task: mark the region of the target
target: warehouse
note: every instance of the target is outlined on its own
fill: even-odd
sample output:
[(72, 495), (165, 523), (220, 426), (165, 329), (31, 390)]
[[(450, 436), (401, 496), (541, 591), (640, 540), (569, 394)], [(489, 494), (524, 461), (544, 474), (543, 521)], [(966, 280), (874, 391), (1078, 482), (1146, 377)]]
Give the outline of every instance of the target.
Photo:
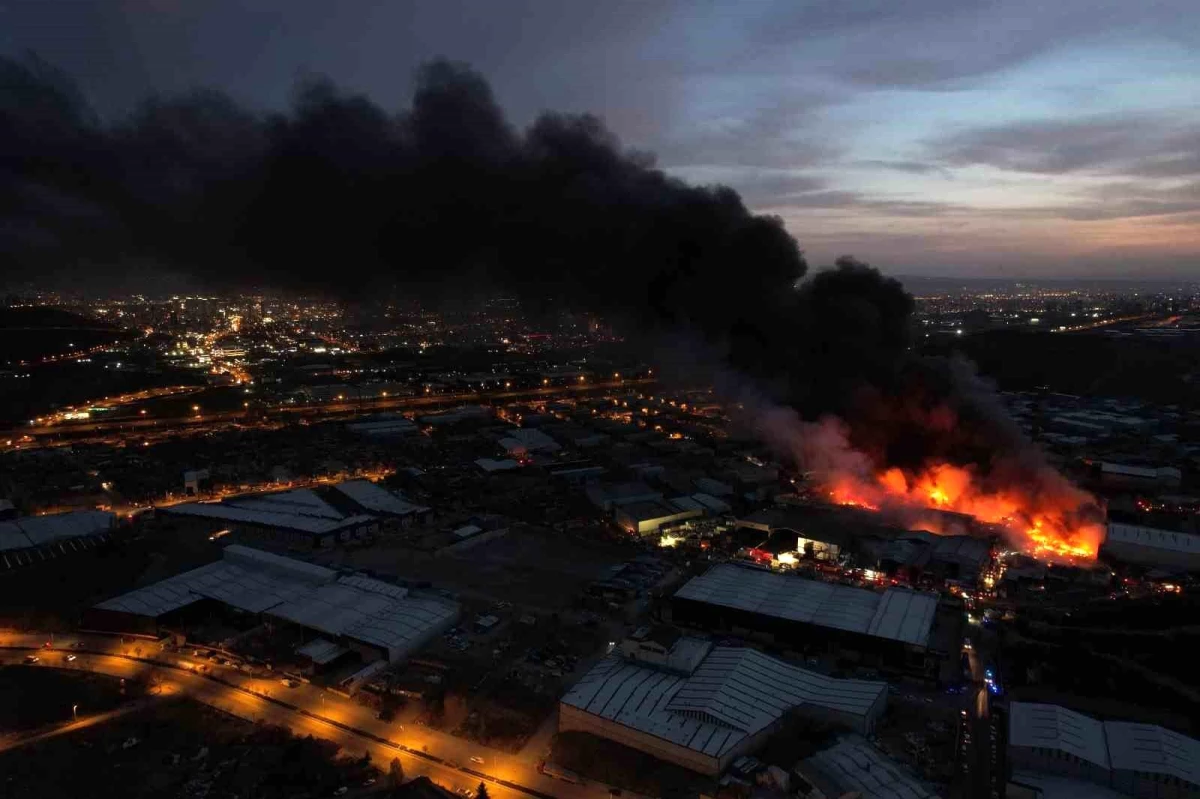
[(937, 662), (929, 653), (938, 600), (937, 595), (895, 587), (881, 592), (784, 575), (730, 564), (719, 564), (687, 582), (673, 597), (670, 610), (673, 621), (699, 628), (728, 630), (798, 650), (818, 644), (870, 656), (884, 664), (922, 675), (936, 669)]
[(402, 526), (429, 521), (432, 512), (430, 508), (412, 503), (403, 497), (367, 480), (349, 480), (335, 485), (334, 489), (344, 501), (351, 503), (356, 510), (360, 512), (398, 520)]
[(25, 549), (73, 539), (105, 535), (116, 526), (116, 515), (110, 512), (93, 510), (82, 510), (41, 516), (28, 516), (0, 522), (0, 552)]
[(279, 542), (296, 549), (328, 548), (335, 544), (377, 532), (379, 528), (377, 518), (367, 515), (356, 515), (345, 517), (335, 511), (336, 516), (311, 515), (312, 508), (306, 513), (298, 512), (299, 508), (289, 508), (281, 503), (265, 502), (261, 500), (248, 508), (243, 504), (203, 503), (188, 503), (163, 508), (162, 512), (167, 515), (212, 521), (215, 526), (227, 526)]
[(403, 659), (456, 622), (460, 610), (456, 604), (440, 598), (414, 595), (406, 588), (356, 574), (341, 576), (334, 570), (239, 545), (226, 546), (220, 560), (100, 603), (90, 611), (84, 625), (91, 629), (127, 632), (159, 632), (185, 616), (182, 611), (203, 602), (216, 603), (241, 612), (287, 622), (337, 645), (360, 653), (366, 661), (384, 658), (394, 662)]
[[(663, 663), (679, 663), (692, 671), (678, 671), (612, 655), (595, 665), (560, 701), (559, 731), (581, 731), (607, 738), (700, 773), (714, 776), (720, 774), (733, 760), (761, 746), (791, 710), (868, 735), (883, 712), (887, 696), (886, 683), (836, 679), (802, 669), (749, 648), (716, 646), (693, 637), (674, 640), (672, 648), (687, 647), (688, 657), (668, 658)], [(697, 647), (708, 650), (701, 659), (691, 656)]]
[(628, 532), (639, 534), (653, 534), (658, 532), (662, 526), (694, 518), (704, 516), (704, 507), (689, 497), (681, 497), (677, 499), (642, 501), (616, 506), (614, 513), (617, 523)]
[(1200, 571), (1200, 535), (1177, 532), (1136, 525), (1110, 522), (1107, 527), (1107, 536), (1100, 553), (1115, 561), (1174, 571)]
[(1011, 702), (1009, 714), (1009, 761), (1013, 767), (1015, 780), (1019, 782), (1022, 771), (1055, 775), (1102, 785), (1127, 795), (1152, 799), (1162, 797), (1195, 799), (1200, 796), (1200, 742), (1156, 725), (1114, 721), (1101, 721), (1056, 705)]

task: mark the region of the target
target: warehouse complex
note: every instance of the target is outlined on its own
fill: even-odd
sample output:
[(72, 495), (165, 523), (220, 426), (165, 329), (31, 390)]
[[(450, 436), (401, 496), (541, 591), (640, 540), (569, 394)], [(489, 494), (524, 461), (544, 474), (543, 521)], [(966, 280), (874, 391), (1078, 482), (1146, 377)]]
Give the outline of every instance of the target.
[(400, 586), (356, 574), (342, 575), (331, 569), (239, 545), (226, 546), (220, 560), (100, 603), (90, 611), (84, 625), (92, 629), (128, 632), (155, 632), (172, 627), (214, 605), (292, 625), (337, 645), (344, 651), (356, 651), (366, 660), (400, 661), (455, 623), (460, 612), (457, 604), (438, 597), (416, 595)]
[(671, 615), (673, 621), (695, 627), (748, 633), (781, 646), (798, 650), (820, 643), (875, 656), (883, 662), (924, 672), (933, 666), (928, 654), (938, 602), (938, 595), (894, 587), (882, 592), (801, 578), (738, 565), (720, 564), (687, 582), (672, 598)]
[(1200, 742), (1155, 725), (1098, 720), (1056, 705), (1020, 702), (1011, 702), (1009, 714), (1009, 760), (1013, 770), (1013, 781), (1020, 784), (1022, 771), (1051, 774), (1106, 786), (1121, 793), (1136, 797), (1182, 799), (1200, 797)]
[(715, 646), (705, 640), (652, 633), (638, 636), (621, 653), (646, 649), (650, 657), (614, 654), (601, 661), (560, 700), (559, 731), (582, 731), (604, 737), (703, 774), (718, 775), (735, 759), (760, 746), (778, 728), (790, 711), (838, 724), (863, 734), (871, 733), (886, 704), (887, 688), (884, 682), (837, 679), (799, 668), (750, 648)]
[(1107, 536), (1100, 552), (1112, 560), (1174, 571), (1200, 571), (1200, 535), (1164, 530), (1144, 526), (1109, 522), (1107, 526)]

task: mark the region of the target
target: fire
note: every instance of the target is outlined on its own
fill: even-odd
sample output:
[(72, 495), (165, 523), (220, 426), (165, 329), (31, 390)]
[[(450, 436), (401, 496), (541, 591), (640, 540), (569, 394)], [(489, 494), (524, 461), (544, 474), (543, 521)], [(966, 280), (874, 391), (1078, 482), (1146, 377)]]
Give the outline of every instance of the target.
[(948, 533), (946, 519), (920, 512), (930, 509), (968, 515), (983, 523), (1002, 527), (1029, 554), (1047, 559), (1071, 561), (1095, 559), (1104, 530), (1099, 522), (1085, 518), (1085, 509), (1095, 504), (1094, 498), (1059, 477), (1034, 489), (1015, 485), (993, 486), (978, 478), (971, 468), (938, 462), (914, 474), (894, 467), (867, 478), (844, 474), (831, 475), (825, 482), (831, 498), (841, 504), (897, 513), (910, 527)]

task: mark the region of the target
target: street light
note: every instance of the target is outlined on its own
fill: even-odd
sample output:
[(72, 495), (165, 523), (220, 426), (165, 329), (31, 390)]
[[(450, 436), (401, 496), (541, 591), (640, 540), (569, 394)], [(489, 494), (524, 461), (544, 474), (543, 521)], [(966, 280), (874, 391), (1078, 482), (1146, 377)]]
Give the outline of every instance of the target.
[(72, 708), (73, 716), (73, 721), (77, 721), (77, 710), (78, 706), (77, 704), (73, 704)]

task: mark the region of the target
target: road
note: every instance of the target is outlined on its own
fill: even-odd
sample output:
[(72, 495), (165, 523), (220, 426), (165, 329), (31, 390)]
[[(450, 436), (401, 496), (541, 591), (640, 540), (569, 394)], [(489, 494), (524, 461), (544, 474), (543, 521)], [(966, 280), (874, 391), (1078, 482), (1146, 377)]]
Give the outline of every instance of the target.
[(552, 386), (523, 389), (375, 398), (300, 405), (281, 404), (207, 413), (202, 410), (194, 415), (163, 418), (144, 416), (109, 417), (95, 421), (64, 422), (50, 425), (33, 425), (0, 432), (0, 440), (19, 440), (25, 435), (35, 440), (33, 444), (22, 444), (19, 448), (30, 448), (57, 438), (85, 435), (115, 437), (139, 437), (145, 433), (175, 428), (179, 429), (202, 428), (219, 424), (341, 417), (370, 413), (473, 403), (483, 404), (499, 400), (545, 399), (619, 389), (632, 389), (657, 383), (654, 378), (628, 378), (601, 382), (591, 382), (568, 386)]
[[(400, 757), (407, 778), (423, 775), (450, 789), (475, 788), (481, 780), (487, 783), (489, 794), (500, 799), (531, 796), (570, 799), (597, 799), (608, 796), (609, 786), (591, 781), (575, 785), (539, 773), (534, 762), (423, 727), (384, 722), (375, 719), (370, 710), (312, 685), (284, 686), (278, 679), (253, 676), (178, 653), (161, 651), (157, 642), (142, 640), (127, 642), (103, 635), (56, 635), (53, 648), (45, 649), (46, 634), (0, 632), (0, 663), (21, 665), (28, 654), (36, 650), (42, 660), (35, 666), (95, 672), (128, 679), (149, 679), (152, 672), (160, 677), (161, 690), (178, 693), (250, 721), (263, 721), (287, 727), (298, 736), (310, 734), (334, 742), (353, 755), (369, 752), (374, 763), (385, 770), (392, 757)], [(77, 655), (74, 661), (65, 660), (68, 653)]]
[[(149, 705), (149, 701), (143, 701), (128, 704), (106, 712), (88, 715), (50, 730), (23, 736), (11, 737), (0, 742), (0, 753), (97, 725), (142, 709)], [(0, 661), (4, 660), (0, 655)]]
[[(971, 676), (969, 706), (962, 711), (956, 735), (956, 773), (961, 789), (960, 795), (969, 799), (1001, 799), (1006, 781), (1002, 759), (1004, 744), (1002, 724), (1003, 718), (992, 713), (989, 690), (985, 681), (986, 669), (984, 662), (995, 643), (992, 636), (980, 631), (974, 635), (976, 647), (967, 653)], [(981, 658), (980, 646), (985, 654)]]

